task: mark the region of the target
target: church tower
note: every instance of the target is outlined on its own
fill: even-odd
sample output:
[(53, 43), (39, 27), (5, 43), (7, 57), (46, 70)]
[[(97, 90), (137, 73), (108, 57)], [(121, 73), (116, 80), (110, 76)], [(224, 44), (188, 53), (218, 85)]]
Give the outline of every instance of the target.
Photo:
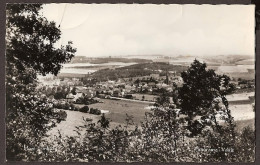
[(165, 82), (168, 86), (169, 85), (169, 81), (168, 72), (168, 68), (166, 71), (166, 78)]

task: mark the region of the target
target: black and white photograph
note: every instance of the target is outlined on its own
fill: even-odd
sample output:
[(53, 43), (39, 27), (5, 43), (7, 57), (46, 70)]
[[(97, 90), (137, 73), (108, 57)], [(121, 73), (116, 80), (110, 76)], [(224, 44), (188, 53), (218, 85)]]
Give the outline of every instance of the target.
[(255, 130), (255, 70), (255, 30), (256, 26), (255, 5), (165, 4), (115, 4), (103, 3), (99, 4), (69, 3), (6, 3), (5, 54), (5, 149), (7, 162), (152, 162), (160, 163), (175, 162), (255, 162), (256, 139)]

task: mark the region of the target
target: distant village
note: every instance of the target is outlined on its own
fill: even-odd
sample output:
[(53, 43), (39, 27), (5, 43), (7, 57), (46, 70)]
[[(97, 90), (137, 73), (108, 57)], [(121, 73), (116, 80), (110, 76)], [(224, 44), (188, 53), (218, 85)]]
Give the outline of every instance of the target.
[(44, 77), (39, 79), (40, 84), (39, 84), (38, 88), (45, 92), (47, 94), (43, 94), (43, 96), (52, 94), (54, 98), (59, 98), (54, 96), (58, 92), (63, 90), (67, 93), (64, 99), (69, 102), (75, 102), (81, 97), (87, 97), (91, 98), (96, 97), (102, 98), (117, 97), (132, 99), (135, 97), (132, 94), (138, 93), (155, 95), (159, 93), (164, 92), (170, 93), (174, 91), (173, 83), (177, 87), (179, 87), (183, 84), (181, 76), (173, 76), (175, 72), (170, 72), (165, 76), (159, 76), (159, 74), (152, 74), (149, 76), (138, 77), (128, 78), (120, 78), (116, 81), (110, 80), (103, 82), (97, 82), (90, 78), (66, 78), (48, 77)]
[[(176, 75), (175, 71), (167, 71), (166, 76), (160, 76), (160, 74), (151, 74), (148, 76), (125, 78), (120, 78), (117, 80), (108, 80), (103, 82), (99, 82), (92, 78), (71, 78), (51, 76), (41, 77), (39, 79), (39, 84), (38, 88), (41, 92), (43, 97), (48, 97), (54, 100), (62, 100), (66, 102), (72, 103), (76, 103), (82, 98), (100, 98), (113, 99), (117, 98), (134, 99), (144, 101), (155, 101), (156, 96), (158, 96), (162, 93), (168, 94), (168, 96), (172, 96), (173, 92), (177, 92), (177, 88), (182, 86), (183, 82), (181, 76)], [(230, 81), (236, 86), (236, 90), (246, 90), (250, 89), (254, 90), (255, 86), (254, 80), (248, 80), (238, 79)], [(154, 95), (154, 97), (145, 98), (145, 95)], [(136, 94), (143, 95), (141, 98), (136, 98)]]

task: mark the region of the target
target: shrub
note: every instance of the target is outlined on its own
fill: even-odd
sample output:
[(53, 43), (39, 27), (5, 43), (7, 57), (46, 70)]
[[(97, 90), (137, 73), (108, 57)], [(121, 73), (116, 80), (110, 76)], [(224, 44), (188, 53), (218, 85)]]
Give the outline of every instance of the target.
[(82, 104), (83, 102), (83, 98), (81, 98), (83, 97), (79, 98), (76, 100), (76, 104)]
[(101, 115), (101, 110), (93, 108), (90, 108), (90, 113), (89, 111), (90, 114)]
[(58, 117), (59, 115), (58, 120), (63, 121), (67, 118), (67, 114), (66, 111), (62, 110), (59, 110), (58, 113)]
[[(235, 143), (232, 143), (230, 136), (230, 130), (223, 127), (221, 129), (221, 133), (213, 131), (213, 129), (204, 129), (202, 135), (191, 138), (186, 136), (188, 131), (184, 125), (185, 121), (176, 117), (176, 114), (172, 111), (168, 111), (158, 116), (151, 113), (146, 113), (145, 119), (141, 126), (134, 129), (128, 129), (119, 125), (114, 128), (109, 127), (109, 121), (103, 114), (97, 123), (93, 123), (92, 119), (86, 118), (82, 118), (86, 122), (82, 128), (76, 128), (79, 136), (65, 137), (60, 135), (57, 139), (47, 143), (47, 146), (57, 145), (57, 151), (51, 150), (46, 154), (40, 155), (37, 161), (45, 160), (60, 161), (76, 161), (99, 162), (143, 162), (141, 161), (150, 162), (218, 162), (222, 161), (235, 162), (250, 162), (254, 161), (255, 134), (253, 130), (249, 128), (245, 128), (240, 134), (236, 134), (237, 139)], [(98, 109), (92, 108), (90, 110), (92, 113)], [(228, 149), (235, 150), (229, 153)], [(221, 150), (226, 148), (227, 152)], [(83, 133), (79, 133), (80, 129)]]
[(67, 106), (68, 108), (68, 104), (66, 107), (66, 104), (63, 104), (59, 102), (59, 103), (54, 104), (53, 108), (54, 107), (55, 108), (62, 109), (66, 109), (67, 108), (68, 110)]
[(75, 110), (75, 105), (72, 103), (70, 103), (70, 110)]
[(57, 103), (52, 105), (54, 106), (52, 107), (60, 109), (61, 106), (60, 103)]
[(76, 106), (75, 105), (74, 111), (79, 111), (80, 109), (80, 107)]
[(66, 102), (63, 109), (68, 110), (70, 109), (70, 104), (67, 102)]
[(242, 162), (251, 162), (255, 161), (255, 132), (251, 127), (247, 126), (248, 127), (243, 128), (242, 132), (239, 134), (237, 139), (238, 139), (235, 146), (234, 145), (234, 149), (236, 152), (237, 161)]
[(89, 111), (89, 107), (87, 106), (85, 106), (81, 108), (78, 110), (81, 112), (87, 113)]

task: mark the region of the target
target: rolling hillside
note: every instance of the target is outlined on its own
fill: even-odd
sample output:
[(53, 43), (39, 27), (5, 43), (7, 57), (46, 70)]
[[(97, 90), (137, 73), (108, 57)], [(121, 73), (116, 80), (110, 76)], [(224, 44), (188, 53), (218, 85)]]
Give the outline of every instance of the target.
[(93, 78), (95, 78), (99, 81), (105, 81), (109, 79), (110, 80), (115, 80), (118, 78), (126, 78), (142, 76), (148, 76), (151, 74), (155, 73), (159, 73), (167, 70), (170, 71), (176, 71), (177, 74), (187, 69), (187, 66), (174, 65), (160, 62), (161, 63), (157, 62), (158, 63), (148, 63), (136, 64), (119, 68), (113, 69), (104, 69), (98, 70), (98, 71), (91, 74), (92, 79)]

